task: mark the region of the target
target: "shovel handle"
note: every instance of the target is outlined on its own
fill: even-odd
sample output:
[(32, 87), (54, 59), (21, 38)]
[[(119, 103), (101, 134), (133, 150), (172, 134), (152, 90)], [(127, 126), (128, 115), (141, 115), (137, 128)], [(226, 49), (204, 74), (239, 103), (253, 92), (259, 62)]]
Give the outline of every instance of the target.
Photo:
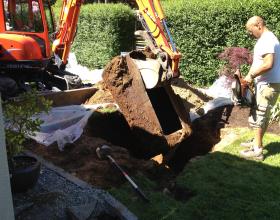
[(112, 163), (123, 175), (129, 182), (132, 186), (134, 189), (140, 196), (145, 202), (149, 202), (149, 200), (146, 196), (139, 188), (137, 185), (128, 175), (117, 163), (110, 155), (107, 155), (107, 156)]

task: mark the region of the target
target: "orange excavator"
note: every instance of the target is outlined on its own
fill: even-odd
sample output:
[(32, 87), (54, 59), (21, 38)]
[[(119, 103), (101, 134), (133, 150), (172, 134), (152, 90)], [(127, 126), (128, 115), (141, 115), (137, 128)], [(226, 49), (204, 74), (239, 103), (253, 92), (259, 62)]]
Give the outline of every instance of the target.
[[(83, 0), (63, 0), (63, 3), (60, 14), (58, 27), (56, 28), (50, 4), (48, 0), (0, 0), (0, 90), (2, 94), (15, 93), (13, 85), (26, 85), (26, 82), (34, 81), (47, 88), (57, 87), (61, 90), (66, 90), (81, 86), (81, 82), (79, 77), (64, 70), (67, 63), (68, 56), (75, 37), (80, 10)], [(138, 15), (144, 30), (136, 33), (144, 38), (150, 51), (155, 55), (154, 59), (139, 59), (132, 57), (127, 58), (133, 61), (133, 68), (140, 73), (136, 77), (139, 83), (136, 94), (141, 94), (145, 95), (143, 100), (136, 104), (150, 115), (154, 115), (152, 119), (147, 116), (147, 121), (155, 121), (157, 133), (163, 134), (160, 120), (158, 120), (158, 113), (153, 110), (155, 106), (151, 101), (151, 95), (146, 93), (145, 89), (151, 91), (155, 88), (163, 88), (165, 96), (170, 100), (168, 105), (171, 105), (176, 118), (168, 117), (164, 117), (178, 122), (173, 130), (168, 129), (168, 135), (177, 130), (185, 130), (179, 134), (181, 137), (190, 132), (187, 115), (182, 109), (182, 106), (174, 94), (170, 86), (170, 80), (174, 77), (179, 77), (179, 70), (178, 66), (181, 55), (177, 49), (170, 34), (162, 8), (159, 0), (136, 0), (138, 7)], [(134, 118), (130, 112), (124, 117)], [(149, 103), (143, 106), (144, 99)], [(139, 126), (132, 123), (131, 126)], [(163, 92), (155, 92), (160, 94)]]
[[(60, 16), (60, 20), (58, 29), (56, 29), (52, 10), (49, 2), (45, 0), (0, 0), (0, 69), (2, 82), (8, 79), (15, 81), (17, 85), (23, 85), (29, 81), (41, 82), (46, 87), (50, 88), (54, 86), (61, 90), (65, 90), (81, 86), (81, 82), (78, 76), (64, 71), (72, 43), (75, 35), (82, 0), (64, 1)], [(2, 93), (6, 92), (4, 88)]]
[[(69, 82), (69, 75), (62, 71), (67, 63), (68, 56), (76, 33), (77, 24), (80, 10), (83, 0), (64, 0), (59, 19), (59, 25), (57, 29), (55, 26), (54, 17), (48, 0), (0, 0), (0, 73), (11, 76), (16, 81), (22, 80), (23, 81), (33, 79), (47, 83), (48, 81), (54, 83), (58, 88), (63, 90), (70, 89)], [(142, 36), (149, 41), (149, 46), (153, 48), (153, 52), (160, 55), (162, 62), (159, 64), (164, 67), (168, 71), (166, 75), (168, 79), (173, 76), (178, 76), (178, 65), (181, 54), (177, 51), (167, 27), (165, 19), (159, 0), (135, 0), (139, 7), (140, 16), (146, 32)]]

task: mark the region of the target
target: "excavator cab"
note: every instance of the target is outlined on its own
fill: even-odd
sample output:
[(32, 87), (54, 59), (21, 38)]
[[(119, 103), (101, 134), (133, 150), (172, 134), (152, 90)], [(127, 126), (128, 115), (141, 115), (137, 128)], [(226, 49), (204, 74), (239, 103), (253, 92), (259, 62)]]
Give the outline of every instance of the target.
[(37, 0), (34, 0), (30, 1), (4, 1), (5, 19), (6, 30), (8, 31), (29, 32), (39, 32), (39, 33), (44, 31), (41, 14), (39, 4)]
[(65, 90), (82, 87), (81, 79), (77, 75), (64, 71), (67, 61), (71, 45), (74, 38), (81, 4), (79, 0), (74, 0), (64, 1), (63, 6), (61, 10), (59, 28), (56, 30), (54, 19), (50, 4), (48, 0), (0, 0), (0, 76), (4, 76), (13, 79), (17, 84), (21, 84), (20, 87), (25, 87), (25, 82), (40, 82), (43, 87), (49, 89), (55, 87), (61, 90)]
[(1, 71), (14, 72), (20, 69), (20, 74), (26, 71), (31, 72), (42, 71), (49, 63), (51, 56), (51, 41), (50, 36), (55, 30), (51, 9), (48, 1), (36, 0), (0, 0), (0, 63), (1, 61), (0, 69)]

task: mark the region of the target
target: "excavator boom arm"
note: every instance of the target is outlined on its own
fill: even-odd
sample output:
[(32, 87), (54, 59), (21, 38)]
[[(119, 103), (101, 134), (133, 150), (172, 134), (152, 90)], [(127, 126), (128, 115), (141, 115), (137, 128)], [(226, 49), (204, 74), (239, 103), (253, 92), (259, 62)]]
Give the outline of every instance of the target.
[(161, 5), (159, 0), (136, 0), (137, 4), (138, 4), (140, 16), (141, 16), (143, 21), (142, 23), (145, 29), (151, 37), (154, 42), (159, 49), (167, 53), (171, 60), (171, 66), (173, 77), (179, 77), (179, 72), (178, 68), (179, 62), (181, 55), (178, 51), (173, 41), (172, 37), (168, 28), (164, 13)]
[(64, 0), (63, 2), (63, 6), (60, 13), (59, 28), (58, 32), (57, 32), (55, 41), (53, 43), (52, 49), (55, 54), (61, 59), (63, 64), (66, 65), (67, 61), (70, 51), (71, 45), (73, 42), (76, 33), (77, 27), (78, 18), (80, 13), (80, 8), (83, 2), (83, 0)]
[[(168, 56), (171, 60), (171, 64), (172, 76), (175, 77), (179, 76), (179, 71), (178, 67), (181, 56), (176, 47), (174, 43), (166, 22), (165, 16), (163, 12), (162, 7), (159, 0), (136, 0), (139, 10), (140, 15), (142, 19), (142, 23), (144, 27), (151, 39), (150, 40), (155, 43), (155, 47), (162, 51), (166, 52)], [(76, 32), (77, 24), (80, 11), (81, 4), (83, 3), (83, 0), (64, 0), (60, 15), (59, 28), (54, 42), (52, 48), (53, 52), (59, 57), (64, 65), (66, 65), (72, 43), (74, 39)]]

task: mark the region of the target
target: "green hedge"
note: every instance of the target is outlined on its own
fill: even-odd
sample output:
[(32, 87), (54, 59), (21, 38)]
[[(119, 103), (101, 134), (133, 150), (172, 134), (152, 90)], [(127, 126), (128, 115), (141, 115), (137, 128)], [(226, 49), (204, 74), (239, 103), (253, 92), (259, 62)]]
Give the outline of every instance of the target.
[[(121, 4), (82, 4), (78, 25), (78, 30), (71, 49), (75, 54), (79, 63), (80, 64), (92, 69), (99, 68), (103, 68), (111, 58), (119, 54), (123, 51), (131, 51), (134, 46), (134, 35), (136, 18), (133, 11), (127, 5)], [(55, 14), (58, 15), (60, 11), (61, 1), (57, 1), (54, 8)]]
[(79, 20), (77, 36), (76, 37), (72, 48), (76, 55), (79, 63), (90, 68), (103, 68), (106, 63), (113, 57), (120, 54), (121, 51), (129, 51), (133, 49), (135, 20), (133, 11), (129, 7), (122, 4), (88, 4), (82, 6)]
[(259, 15), (266, 19), (269, 28), (280, 38), (280, 0), (274, 0), (267, 1), (259, 0), (175, 0), (162, 1), (163, 5), (171, 32), (177, 46), (183, 55), (180, 65), (180, 69), (182, 74), (186, 80), (193, 84), (200, 85), (210, 85), (217, 77), (221, 63), (216, 57), (226, 47), (245, 47), (252, 49), (255, 41), (249, 38), (245, 29), (245, 25), (248, 18), (254, 15)]
[[(217, 78), (218, 72), (222, 63), (217, 59), (217, 55), (227, 47), (244, 47), (252, 49), (255, 41), (249, 38), (245, 29), (245, 24), (248, 18), (254, 15), (259, 15), (265, 18), (270, 29), (280, 38), (280, 0), (274, 0), (265, 1), (261, 0), (197, 0), (163, 0), (162, 3), (172, 35), (177, 46), (183, 56), (180, 63), (180, 69), (183, 76), (188, 82), (201, 86), (206, 86), (212, 83)], [(82, 6), (77, 35), (74, 42), (73, 49), (80, 63), (91, 68), (103, 68), (106, 63), (113, 57), (123, 51), (130, 51), (134, 43), (134, 31), (135, 17), (132, 9), (125, 5), (121, 4), (87, 4)]]

